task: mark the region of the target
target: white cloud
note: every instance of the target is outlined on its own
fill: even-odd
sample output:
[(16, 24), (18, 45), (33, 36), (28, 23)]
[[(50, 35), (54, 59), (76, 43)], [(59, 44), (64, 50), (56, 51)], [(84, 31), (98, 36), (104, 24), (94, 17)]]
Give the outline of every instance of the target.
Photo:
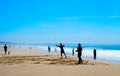
[(69, 17), (60, 17), (55, 19), (60, 20), (71, 20), (84, 19), (89, 19), (87, 18), (92, 19), (90, 18), (95, 19), (99, 19), (112, 18), (120, 18), (120, 16), (71, 16)]
[(96, 16), (71, 16), (69, 17), (60, 17), (56, 19), (61, 20), (72, 20), (77, 19), (90, 18), (96, 18)]

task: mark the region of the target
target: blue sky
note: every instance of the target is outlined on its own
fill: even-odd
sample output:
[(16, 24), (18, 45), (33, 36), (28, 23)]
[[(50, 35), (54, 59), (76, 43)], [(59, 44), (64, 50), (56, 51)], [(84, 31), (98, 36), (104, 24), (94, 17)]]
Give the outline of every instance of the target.
[(1, 9), (0, 16), (0, 41), (18, 42), (21, 43), (57, 43), (61, 42), (66, 43), (79, 43), (102, 44), (120, 44), (120, 1), (118, 0), (58, 0), (9, 0), (1, 0), (0, 3), (0, 11)]

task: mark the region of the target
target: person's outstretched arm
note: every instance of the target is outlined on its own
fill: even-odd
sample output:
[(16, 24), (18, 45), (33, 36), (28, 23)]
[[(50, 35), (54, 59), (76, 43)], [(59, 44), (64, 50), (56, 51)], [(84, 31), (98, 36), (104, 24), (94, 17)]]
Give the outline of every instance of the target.
[(77, 52), (78, 52), (78, 50), (74, 51)]
[(59, 45), (55, 44), (57, 47), (61, 47)]
[(78, 52), (78, 47), (77, 50), (74, 52)]

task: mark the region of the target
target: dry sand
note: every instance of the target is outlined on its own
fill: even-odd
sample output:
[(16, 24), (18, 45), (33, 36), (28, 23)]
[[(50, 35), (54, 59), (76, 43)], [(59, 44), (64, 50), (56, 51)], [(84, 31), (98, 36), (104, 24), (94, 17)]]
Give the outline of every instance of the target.
[(9, 55), (4, 55), (4, 52), (2, 47), (0, 47), (0, 76), (120, 76), (120, 64), (115, 64), (103, 62), (91, 60), (85, 59), (83, 59), (83, 63), (81, 64), (77, 64), (77, 58), (70, 57), (61, 59), (59, 55), (57, 55), (50, 53), (46, 53), (39, 50), (35, 49), (23, 48), (17, 47), (13, 48), (9, 48), (9, 51), (12, 53)]

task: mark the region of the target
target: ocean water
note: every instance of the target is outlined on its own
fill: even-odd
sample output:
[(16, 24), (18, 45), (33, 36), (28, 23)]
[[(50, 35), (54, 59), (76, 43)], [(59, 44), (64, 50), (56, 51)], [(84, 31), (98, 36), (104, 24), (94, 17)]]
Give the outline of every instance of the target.
[[(96, 60), (104, 61), (109, 62), (116, 63), (120, 64), (120, 45), (89, 45), (85, 44), (87, 45), (82, 45), (83, 50), (82, 53), (82, 58), (94, 59), (93, 58), (93, 49), (96, 49), (97, 51), (97, 59)], [(60, 48), (55, 46), (54, 44), (43, 44), (45, 45), (39, 44), (41, 45), (34, 45), (34, 47), (36, 47), (43, 50), (43, 51), (48, 52), (48, 45), (51, 46), (51, 52), (58, 54), (60, 54)], [(64, 49), (66, 54), (68, 55), (66, 56), (72, 56), (72, 50), (74, 47), (74, 52), (77, 48), (77, 44), (65, 44), (65, 45)], [(77, 57), (77, 52), (75, 52), (74, 56)]]

